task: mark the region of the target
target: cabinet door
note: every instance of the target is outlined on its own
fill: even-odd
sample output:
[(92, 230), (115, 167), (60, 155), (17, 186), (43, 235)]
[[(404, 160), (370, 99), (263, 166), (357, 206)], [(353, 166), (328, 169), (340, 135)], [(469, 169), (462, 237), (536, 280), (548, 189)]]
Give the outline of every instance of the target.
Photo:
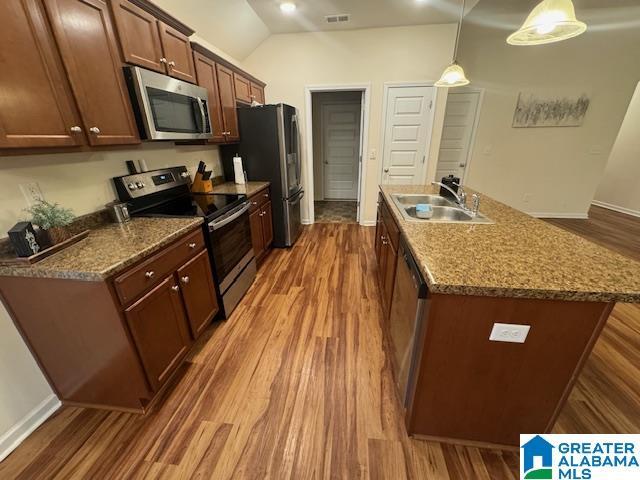
[(253, 82), (251, 82), (250, 87), (251, 95), (251, 99), (261, 104), (265, 104), (264, 90), (261, 86)]
[(250, 104), (252, 100), (251, 95), (251, 90), (250, 81), (238, 74), (234, 72), (233, 75), (234, 87), (236, 99), (238, 101)]
[(262, 225), (263, 231), (264, 247), (267, 248), (270, 246), (273, 241), (273, 236), (272, 209), (271, 202), (269, 201), (262, 207)]
[(221, 104), (222, 108), (225, 131), (225, 136), (227, 141), (238, 141), (239, 139), (237, 114), (236, 109), (236, 100), (234, 90), (233, 77), (233, 73), (230, 69), (218, 64), (216, 66)]
[(3, 50), (0, 56), (0, 148), (23, 147), (56, 147), (82, 145), (84, 141), (72, 96), (55, 42), (44, 15), (40, 2), (36, 0), (5, 0), (0, 3), (0, 41)]
[(164, 55), (167, 61), (167, 71), (170, 76), (192, 83), (196, 83), (196, 79), (193, 59), (193, 55), (189, 39), (188, 37), (172, 27), (159, 21), (158, 22)]
[(122, 65), (106, 2), (102, 0), (44, 0), (62, 56), (89, 140), (92, 145), (132, 144), (140, 142), (122, 69)]
[(194, 339), (198, 338), (211, 321), (218, 311), (218, 304), (210, 264), (209, 255), (207, 249), (203, 251), (184, 265), (177, 272), (183, 299), (191, 329), (192, 334)]
[(188, 350), (190, 342), (187, 326), (178, 286), (172, 277), (167, 278), (154, 289), (125, 311), (126, 319), (146, 372), (149, 382), (154, 390), (158, 390), (178, 366)]
[(197, 80), (198, 85), (208, 90), (208, 103), (213, 136), (211, 143), (225, 142), (224, 127), (218, 85), (216, 69), (216, 65), (212, 60), (197, 52), (194, 52), (194, 61)]
[(378, 207), (377, 214), (375, 240), (375, 248), (376, 258), (378, 265), (379, 269), (382, 262), (383, 250), (384, 228), (384, 224), (382, 218), (380, 204)]
[(125, 62), (139, 66), (162, 73), (166, 73), (166, 61), (164, 61), (157, 20), (154, 16), (127, 0), (111, 0), (113, 15)]
[(383, 283), (383, 291), (385, 310), (385, 318), (388, 318), (389, 314), (395, 281), (397, 262), (397, 252), (392, 243), (387, 238), (385, 248), (385, 265)]
[(262, 213), (261, 209), (255, 211), (249, 215), (250, 220), (251, 236), (255, 257), (261, 256), (265, 249), (264, 242), (264, 237), (262, 219)]

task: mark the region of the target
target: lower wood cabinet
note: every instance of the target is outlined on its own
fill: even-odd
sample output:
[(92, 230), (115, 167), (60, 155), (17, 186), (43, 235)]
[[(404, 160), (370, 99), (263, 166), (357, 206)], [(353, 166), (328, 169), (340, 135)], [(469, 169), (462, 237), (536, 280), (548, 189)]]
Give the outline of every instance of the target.
[(58, 397), (66, 404), (140, 412), (144, 412), (178, 368), (195, 340), (199, 337), (219, 311), (214, 281), (202, 231), (199, 226), (157, 252), (141, 260), (124, 271), (102, 281), (5, 276), (0, 278), (0, 296), (16, 325)]
[(187, 323), (178, 286), (173, 275), (166, 278), (150, 292), (125, 311), (127, 322), (135, 343), (149, 381), (154, 390), (159, 389), (176, 369), (186, 354), (191, 343), (188, 330)]
[(270, 199), (270, 192), (266, 189), (254, 195), (249, 198), (250, 204), (250, 221), (252, 241), (257, 262), (260, 263), (270, 250), (273, 242), (273, 224), (272, 207)]
[(381, 293), (381, 297), (385, 318), (389, 318), (396, 274), (399, 231), (386, 206), (383, 199), (380, 198), (378, 209), (376, 228), (375, 249), (378, 266), (378, 281)]
[(208, 252), (204, 250), (177, 270), (177, 286), (181, 292), (190, 326), (193, 337), (198, 338), (219, 310), (210, 263)]

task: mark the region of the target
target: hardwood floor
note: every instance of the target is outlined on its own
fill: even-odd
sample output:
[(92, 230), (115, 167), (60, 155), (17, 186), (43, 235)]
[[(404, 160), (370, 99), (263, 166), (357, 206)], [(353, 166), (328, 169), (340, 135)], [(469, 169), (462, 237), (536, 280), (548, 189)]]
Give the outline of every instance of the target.
[[(95, 478), (173, 478), (372, 479), (518, 479), (518, 454), (414, 440), (406, 436), (383, 339), (373, 240), (375, 230), (352, 224), (317, 224), (307, 227), (293, 249), (273, 251), (260, 271), (256, 282), (231, 318), (208, 329), (182, 368), (182, 375), (147, 416), (63, 407), (0, 464), (0, 478), (42, 479)], [(624, 304), (616, 308), (555, 428), (557, 432), (640, 432), (640, 308)]]

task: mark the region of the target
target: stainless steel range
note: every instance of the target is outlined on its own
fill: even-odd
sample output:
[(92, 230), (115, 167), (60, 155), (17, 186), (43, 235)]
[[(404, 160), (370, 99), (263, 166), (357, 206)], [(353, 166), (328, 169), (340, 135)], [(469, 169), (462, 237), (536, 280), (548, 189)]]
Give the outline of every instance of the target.
[(204, 220), (203, 228), (224, 317), (228, 317), (254, 281), (256, 274), (256, 262), (251, 240), (250, 224), (248, 211), (249, 203), (245, 195), (191, 193), (189, 188), (191, 180), (186, 167), (180, 166), (117, 177), (113, 179), (119, 199), (128, 204), (128, 210), (132, 216), (202, 216)]

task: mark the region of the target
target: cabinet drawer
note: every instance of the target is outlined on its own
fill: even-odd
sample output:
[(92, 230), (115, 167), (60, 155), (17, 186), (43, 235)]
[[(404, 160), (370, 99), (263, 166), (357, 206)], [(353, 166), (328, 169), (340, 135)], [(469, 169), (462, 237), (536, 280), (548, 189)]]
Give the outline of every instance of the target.
[(119, 299), (123, 305), (135, 300), (138, 296), (147, 291), (168, 275), (173, 273), (177, 268), (205, 247), (204, 238), (200, 229), (180, 239), (151, 257), (116, 278), (113, 283)]
[(249, 197), (250, 207), (248, 211), (253, 212), (259, 209), (264, 205), (271, 200), (270, 192), (271, 191), (267, 188)]
[(388, 236), (395, 250), (397, 250), (399, 245), (399, 237), (400, 233), (396, 223), (390, 211), (388, 206), (384, 200), (383, 200), (380, 206), (381, 215), (387, 231)]

